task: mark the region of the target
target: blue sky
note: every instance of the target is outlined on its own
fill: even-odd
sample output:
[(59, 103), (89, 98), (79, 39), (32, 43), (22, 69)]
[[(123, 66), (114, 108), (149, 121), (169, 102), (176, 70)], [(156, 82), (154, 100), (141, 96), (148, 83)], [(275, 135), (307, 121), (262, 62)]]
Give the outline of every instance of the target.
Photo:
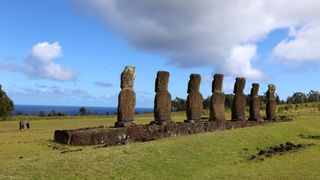
[[(193, 1), (159, 1), (147, 2), (143, 0), (125, 1), (118, 2), (114, 0), (56, 0), (52, 1), (34, 0), (23, 1), (18, 0), (0, 2), (0, 83), (16, 104), (55, 105), (116, 106), (118, 94), (120, 90), (120, 75), (126, 65), (136, 66), (135, 88), (138, 107), (153, 107), (154, 83), (157, 70), (165, 70), (170, 72), (169, 90), (172, 96), (186, 98), (187, 85), (190, 73), (198, 73), (202, 75), (201, 93), (206, 97), (211, 94), (211, 78), (214, 73), (225, 73), (224, 89), (225, 93), (231, 93), (235, 77), (242, 76), (247, 78), (245, 93), (249, 93), (252, 81), (260, 83), (260, 94), (266, 91), (268, 83), (274, 83), (277, 87), (277, 92), (283, 100), (297, 90), (306, 93), (310, 90), (320, 90), (319, 73), (320, 56), (317, 52), (320, 41), (319, 35), (320, 29), (317, 7), (302, 6), (293, 2), (291, 12), (277, 12), (284, 4), (271, 5), (263, 0), (258, 4), (253, 1), (248, 4), (235, 4), (231, 2), (213, 4), (204, 0), (195, 5)], [(238, 9), (230, 12), (230, 7), (242, 7), (243, 5), (251, 9)], [(247, 20), (254, 15), (255, 18)], [(317, 3), (312, 5), (319, 7)]]

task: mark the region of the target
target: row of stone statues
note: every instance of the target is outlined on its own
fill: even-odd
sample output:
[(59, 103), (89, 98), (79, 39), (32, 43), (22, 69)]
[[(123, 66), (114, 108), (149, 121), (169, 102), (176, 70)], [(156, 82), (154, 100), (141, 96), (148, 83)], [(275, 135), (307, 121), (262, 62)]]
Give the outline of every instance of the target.
[[(117, 121), (115, 124), (116, 127), (126, 127), (134, 125), (133, 121), (134, 117), (136, 98), (133, 87), (135, 76), (135, 67), (130, 66), (126, 66), (121, 75), (121, 90), (119, 94), (118, 101)], [(169, 76), (169, 72), (163, 71), (158, 71), (155, 83), (155, 91), (156, 93), (154, 101), (154, 121), (150, 123), (161, 124), (165, 124), (171, 122), (171, 96), (168, 90)], [(198, 74), (191, 74), (188, 85), (187, 110), (186, 109), (187, 118), (186, 122), (191, 122), (200, 121), (202, 113), (203, 97), (199, 91), (201, 80), (201, 76)], [(225, 96), (222, 91), (223, 79), (223, 74), (215, 74), (212, 84), (212, 94), (210, 104), (210, 113), (209, 120), (216, 121), (222, 121), (226, 120), (225, 115)], [(232, 121), (241, 121), (245, 120), (246, 104), (246, 97), (243, 92), (246, 82), (245, 78), (237, 77), (234, 87), (234, 97), (232, 107)], [(248, 120), (254, 121), (258, 121), (262, 120), (260, 113), (260, 102), (258, 94), (259, 88), (259, 84), (253, 82), (250, 97), (250, 115)], [(275, 86), (271, 83), (268, 87), (267, 95), (266, 110), (267, 120), (276, 120), (276, 109)]]

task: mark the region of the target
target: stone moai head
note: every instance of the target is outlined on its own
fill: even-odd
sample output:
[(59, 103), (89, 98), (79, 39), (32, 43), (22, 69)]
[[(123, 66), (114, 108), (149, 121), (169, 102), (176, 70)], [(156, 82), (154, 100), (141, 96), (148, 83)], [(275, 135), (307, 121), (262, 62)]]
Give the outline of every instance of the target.
[(258, 94), (259, 88), (259, 84), (257, 83), (252, 83), (251, 94), (250, 94), (253, 98), (253, 96), (257, 96)]
[(275, 99), (275, 92), (276, 88), (274, 84), (270, 84), (268, 85), (267, 98), (270, 99)]
[(276, 89), (275, 85), (273, 84), (269, 84), (268, 87), (268, 91), (270, 94), (274, 94)]
[(157, 76), (155, 83), (155, 92), (159, 92), (159, 91), (163, 90), (167, 91), (168, 87), (169, 77), (169, 72), (165, 71), (158, 71)]
[(218, 92), (222, 92), (223, 80), (224, 75), (222, 74), (215, 74), (214, 77), (214, 79), (212, 83), (212, 93)]
[(234, 87), (234, 94), (243, 94), (243, 92), (245, 85), (246, 81), (245, 78), (241, 77), (237, 77), (236, 80)]
[(128, 88), (128, 89), (132, 89), (133, 87), (134, 82), (135, 78), (135, 67), (133, 66), (126, 66), (124, 70), (121, 74), (121, 89)]
[(201, 81), (201, 77), (200, 74), (191, 74), (190, 77), (190, 79), (188, 83), (188, 89), (187, 93), (195, 92), (199, 92), (200, 85)]

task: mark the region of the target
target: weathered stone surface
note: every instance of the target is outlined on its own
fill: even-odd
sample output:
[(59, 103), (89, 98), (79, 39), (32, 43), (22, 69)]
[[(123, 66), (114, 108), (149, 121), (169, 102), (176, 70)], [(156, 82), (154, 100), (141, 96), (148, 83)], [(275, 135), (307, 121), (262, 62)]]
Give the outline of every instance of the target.
[(269, 84), (268, 87), (268, 89), (266, 93), (266, 101), (267, 99), (266, 106), (266, 111), (267, 119), (270, 120), (275, 120), (277, 119), (276, 114), (276, 105), (277, 107), (275, 92), (276, 88), (274, 84)]
[(223, 79), (223, 75), (221, 74), (216, 74), (215, 73), (214, 78), (212, 85), (212, 91), (213, 93), (211, 97), (210, 106), (210, 115), (209, 119), (213, 121), (221, 121), (225, 120), (225, 96), (223, 92), (222, 91)]
[(134, 89), (133, 88), (135, 77), (135, 67), (131, 66), (126, 66), (124, 70), (121, 74), (121, 89), (126, 89), (126, 88), (130, 89)]
[(116, 127), (125, 127), (134, 125), (133, 121), (134, 119), (134, 115), (136, 100), (136, 96), (133, 87), (135, 76), (135, 67), (130, 66), (126, 66), (124, 70), (121, 75), (121, 90), (118, 97), (117, 121), (115, 124)]
[(260, 100), (258, 94), (259, 88), (259, 84), (257, 83), (253, 83), (252, 86), (250, 97), (250, 115), (248, 120), (252, 121), (256, 121), (261, 120), (260, 113)]
[(154, 118), (157, 123), (161, 123), (169, 121), (171, 121), (171, 96), (169, 92), (165, 91), (159, 91), (161, 92), (157, 92), (155, 97), (154, 112)]
[(154, 103), (154, 115), (155, 123), (160, 124), (164, 124), (171, 121), (171, 96), (169, 92), (168, 92), (169, 72), (164, 71), (160, 71), (157, 73), (157, 77), (155, 83), (155, 91), (156, 93)]
[(198, 74), (192, 74), (191, 73), (190, 78), (188, 85), (188, 89), (187, 106), (187, 111), (186, 109), (187, 117), (187, 121), (189, 121), (189, 122), (193, 120), (195, 121), (199, 121), (201, 118), (202, 108), (204, 99), (203, 98), (203, 97), (199, 91), (201, 80), (201, 76)]
[(221, 121), (225, 120), (225, 95), (222, 93), (216, 92), (212, 94), (210, 104), (210, 120), (217, 121), (215, 120)]
[(107, 146), (121, 145), (130, 143), (139, 142), (149, 141), (172, 136), (179, 136), (200, 133), (217, 131), (218, 130), (224, 130), (254, 126), (270, 122), (271, 121), (266, 121), (262, 122), (258, 121), (198, 121), (194, 123), (186, 123), (182, 122), (176, 123), (159, 124), (154, 124), (139, 126), (135, 126), (119, 128), (92, 128), (73, 130), (56, 130), (54, 136), (54, 141), (64, 144), (73, 145), (94, 145), (103, 144)]
[(169, 72), (165, 71), (159, 71), (158, 70), (157, 75), (155, 82), (155, 92), (164, 91), (168, 91), (169, 75), (170, 75)]
[(245, 78), (237, 77), (236, 80), (234, 87), (234, 91), (235, 95), (233, 100), (232, 109), (232, 120), (235, 121), (241, 121), (245, 120), (246, 104), (246, 98), (243, 92), (245, 85), (246, 81)]
[(188, 84), (188, 88), (187, 93), (195, 92), (199, 92), (201, 80), (201, 75), (199, 74), (191, 74), (189, 78), (190, 78)]
[(215, 74), (214, 77), (214, 79), (212, 83), (212, 91), (213, 93), (217, 92), (221, 92), (222, 93), (223, 80), (224, 76), (223, 74)]
[(70, 143), (71, 139), (71, 136), (70, 131), (60, 130), (56, 130), (54, 136), (54, 140), (63, 144), (72, 144)]
[(134, 116), (135, 102), (136, 102), (135, 97), (135, 93), (133, 90), (123, 89), (125, 90), (121, 90), (121, 91), (118, 98), (118, 109), (117, 118), (118, 120), (117, 125), (123, 124), (122, 125), (128, 124), (128, 125), (132, 124), (133, 120), (134, 120)]

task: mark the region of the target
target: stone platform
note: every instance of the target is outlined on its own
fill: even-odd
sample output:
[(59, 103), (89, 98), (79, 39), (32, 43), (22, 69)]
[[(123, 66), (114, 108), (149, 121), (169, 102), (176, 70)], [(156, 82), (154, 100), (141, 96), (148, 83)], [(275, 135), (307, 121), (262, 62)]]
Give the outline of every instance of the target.
[(225, 130), (237, 128), (242, 128), (264, 124), (274, 122), (283, 122), (289, 120), (273, 121), (209, 121), (204, 120), (192, 123), (182, 122), (171, 122), (164, 125), (151, 124), (138, 126), (117, 128), (97, 128), (87, 128), (71, 130), (56, 130), (54, 136), (54, 141), (60, 143), (70, 145), (96, 145), (103, 144), (107, 146), (111, 146), (120, 145), (137, 142), (141, 142), (154, 140), (166, 137), (174, 136), (178, 136), (201, 133), (207, 132), (211, 132), (221, 130)]

